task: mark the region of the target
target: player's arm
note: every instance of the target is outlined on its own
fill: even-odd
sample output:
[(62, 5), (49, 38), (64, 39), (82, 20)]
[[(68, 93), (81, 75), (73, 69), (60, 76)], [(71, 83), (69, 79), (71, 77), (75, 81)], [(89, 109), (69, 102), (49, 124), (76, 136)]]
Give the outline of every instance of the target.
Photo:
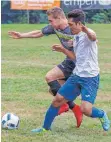
[(75, 60), (76, 57), (73, 51), (70, 51), (65, 48), (61, 45), (57, 44), (56, 44), (52, 46), (52, 50), (55, 51), (62, 52), (63, 53), (70, 58), (70, 59)]
[(25, 33), (22, 33), (14, 31), (9, 31), (8, 33), (11, 37), (15, 39), (26, 38), (39, 38), (43, 36), (44, 36), (41, 30), (37, 30), (29, 32)]
[(42, 34), (41, 30), (37, 30), (35, 31), (34, 31), (26, 33), (22, 33), (21, 36), (23, 38), (38, 38), (43, 36), (43, 32)]
[(90, 30), (85, 26), (82, 24), (82, 31), (86, 33), (88, 37), (91, 41), (96, 41), (97, 37), (96, 39), (96, 35), (95, 32), (94, 32)]
[(40, 30), (37, 30), (25, 33), (22, 33), (14, 31), (9, 31), (8, 33), (11, 37), (16, 39), (25, 38), (39, 38), (44, 36), (45, 35), (55, 34), (53, 27), (50, 25), (48, 25), (46, 26)]

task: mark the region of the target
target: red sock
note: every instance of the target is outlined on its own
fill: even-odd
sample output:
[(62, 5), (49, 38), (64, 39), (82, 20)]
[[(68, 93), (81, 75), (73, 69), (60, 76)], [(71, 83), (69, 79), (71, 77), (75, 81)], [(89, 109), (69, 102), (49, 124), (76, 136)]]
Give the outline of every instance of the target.
[(69, 107), (67, 103), (66, 103), (62, 105), (59, 110), (58, 115), (60, 115), (60, 114), (68, 111), (69, 109)]
[(72, 110), (75, 116), (77, 124), (77, 127), (81, 127), (80, 126), (82, 122), (83, 116), (82, 110), (81, 112), (80, 106), (79, 106), (75, 104), (74, 108)]

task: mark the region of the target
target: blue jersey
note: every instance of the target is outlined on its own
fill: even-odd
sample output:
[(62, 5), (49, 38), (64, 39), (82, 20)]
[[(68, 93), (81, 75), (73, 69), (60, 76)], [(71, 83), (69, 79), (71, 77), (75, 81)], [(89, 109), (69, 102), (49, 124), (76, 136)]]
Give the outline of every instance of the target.
[(71, 47), (68, 45), (68, 41), (72, 39), (73, 39), (74, 35), (71, 34), (71, 31), (68, 25), (64, 30), (59, 30), (61, 29), (57, 30), (55, 29), (50, 25), (47, 26), (42, 29), (42, 33), (45, 35), (57, 34), (55, 35), (57, 35), (60, 41), (64, 48), (69, 49), (67, 50), (73, 51), (73, 47)]

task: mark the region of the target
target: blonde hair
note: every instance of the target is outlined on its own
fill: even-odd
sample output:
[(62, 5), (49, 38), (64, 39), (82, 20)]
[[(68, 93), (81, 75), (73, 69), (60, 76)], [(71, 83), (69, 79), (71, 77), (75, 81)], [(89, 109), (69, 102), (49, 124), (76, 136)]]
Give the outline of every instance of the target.
[(60, 8), (58, 7), (54, 7), (48, 10), (46, 11), (48, 12), (46, 12), (49, 17), (50, 15), (53, 16), (54, 19), (59, 18), (57, 17), (66, 18), (65, 15), (64, 11)]

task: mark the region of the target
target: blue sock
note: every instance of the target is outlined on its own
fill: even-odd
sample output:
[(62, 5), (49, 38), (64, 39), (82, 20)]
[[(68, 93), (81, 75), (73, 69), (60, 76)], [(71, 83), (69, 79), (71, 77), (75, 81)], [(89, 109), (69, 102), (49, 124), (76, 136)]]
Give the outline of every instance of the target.
[(43, 127), (44, 128), (47, 130), (49, 130), (54, 119), (58, 114), (59, 108), (61, 107), (57, 107), (57, 108), (52, 106), (52, 104), (47, 111), (46, 113), (44, 122)]
[(98, 109), (94, 107), (93, 106), (92, 111), (91, 117), (94, 118), (102, 118), (104, 114), (104, 111), (100, 109)]

